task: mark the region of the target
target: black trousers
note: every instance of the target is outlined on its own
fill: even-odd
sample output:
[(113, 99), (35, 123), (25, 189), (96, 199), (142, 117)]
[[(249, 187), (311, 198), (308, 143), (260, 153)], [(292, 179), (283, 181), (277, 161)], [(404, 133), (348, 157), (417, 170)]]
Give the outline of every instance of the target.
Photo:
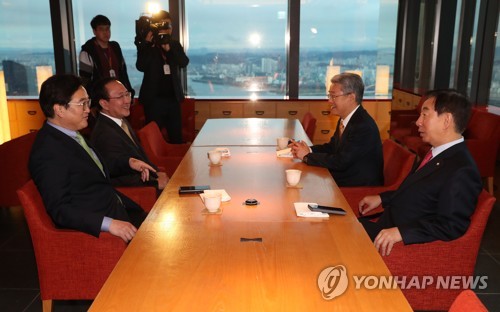
[(173, 97), (157, 97), (147, 103), (144, 103), (145, 115), (146, 123), (153, 121), (157, 123), (160, 129), (164, 128), (167, 130), (169, 143), (176, 144), (180, 144), (184, 142), (182, 136), (182, 123), (180, 103)]

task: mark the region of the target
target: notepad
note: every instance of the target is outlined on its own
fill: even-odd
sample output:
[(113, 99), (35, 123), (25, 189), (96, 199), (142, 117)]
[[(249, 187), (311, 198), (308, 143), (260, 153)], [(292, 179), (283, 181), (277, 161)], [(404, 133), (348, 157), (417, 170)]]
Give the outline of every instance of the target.
[(219, 151), (221, 152), (221, 156), (224, 157), (230, 157), (231, 155), (229, 148), (225, 147), (219, 147), (214, 150)]
[(279, 150), (276, 152), (277, 156), (278, 157), (293, 158), (293, 155), (291, 151), (291, 148), (285, 148), (287, 149)]
[(203, 201), (204, 199), (204, 195), (208, 195), (217, 194), (217, 193), (221, 194), (221, 200), (222, 202), (226, 202), (231, 200), (231, 198), (228, 194), (224, 189), (220, 189), (216, 190), (205, 190), (201, 195), (200, 193), (200, 198), (201, 196)]
[(319, 212), (311, 211), (308, 207), (309, 204), (317, 204), (315, 203), (301, 202), (297, 202), (294, 205), (297, 217), (316, 218), (329, 218), (329, 214), (321, 212)]

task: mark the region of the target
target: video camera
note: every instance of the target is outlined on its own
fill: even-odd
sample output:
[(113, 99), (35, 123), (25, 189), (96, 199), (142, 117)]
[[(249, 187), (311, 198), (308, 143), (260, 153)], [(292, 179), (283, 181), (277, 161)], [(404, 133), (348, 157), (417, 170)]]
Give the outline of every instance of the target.
[(138, 20), (136, 20), (136, 37), (139, 41), (143, 41), (145, 39), (149, 32), (153, 32), (153, 42), (157, 44), (166, 44), (170, 43), (171, 39), (171, 35), (165, 32), (167, 30), (172, 28), (171, 24), (167, 22), (155, 22), (153, 18), (146, 16), (140, 16)]

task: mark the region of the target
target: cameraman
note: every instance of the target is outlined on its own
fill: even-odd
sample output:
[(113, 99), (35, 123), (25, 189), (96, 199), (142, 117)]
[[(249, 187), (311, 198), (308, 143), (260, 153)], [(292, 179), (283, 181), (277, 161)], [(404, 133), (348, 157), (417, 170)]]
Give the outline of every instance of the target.
[(175, 144), (183, 143), (182, 133), (181, 110), (180, 105), (184, 98), (180, 77), (180, 68), (184, 68), (189, 64), (189, 59), (186, 55), (182, 46), (179, 42), (171, 38), (172, 29), (170, 13), (162, 10), (153, 17), (151, 26), (145, 31), (137, 28), (137, 34), (135, 42), (137, 46), (137, 57), (136, 68), (144, 74), (139, 96), (139, 100), (144, 105), (146, 124), (154, 120), (161, 129), (166, 127), (168, 134), (169, 142)]

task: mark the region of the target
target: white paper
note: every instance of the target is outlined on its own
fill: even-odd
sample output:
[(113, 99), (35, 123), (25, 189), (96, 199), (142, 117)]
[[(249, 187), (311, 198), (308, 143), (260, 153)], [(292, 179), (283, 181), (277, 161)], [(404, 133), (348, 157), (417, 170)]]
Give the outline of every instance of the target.
[(293, 158), (293, 155), (291, 151), (291, 148), (285, 148), (287, 149), (280, 150), (276, 152), (278, 158), (279, 157)]
[(224, 157), (230, 157), (231, 155), (229, 148), (225, 147), (219, 147), (214, 150), (219, 151), (220, 151), (223, 158)]
[(231, 200), (231, 198), (228, 194), (224, 189), (219, 189), (221, 190), (204, 190), (204, 193), (201, 193), (200, 196), (204, 202), (204, 197), (205, 193), (206, 195), (219, 194), (217, 193), (221, 194), (221, 200), (222, 202), (226, 202)]
[(317, 203), (297, 202), (294, 205), (297, 216), (301, 217), (314, 218), (329, 218), (329, 214), (321, 212), (313, 211), (311, 211), (308, 207), (309, 204), (315, 204)]

